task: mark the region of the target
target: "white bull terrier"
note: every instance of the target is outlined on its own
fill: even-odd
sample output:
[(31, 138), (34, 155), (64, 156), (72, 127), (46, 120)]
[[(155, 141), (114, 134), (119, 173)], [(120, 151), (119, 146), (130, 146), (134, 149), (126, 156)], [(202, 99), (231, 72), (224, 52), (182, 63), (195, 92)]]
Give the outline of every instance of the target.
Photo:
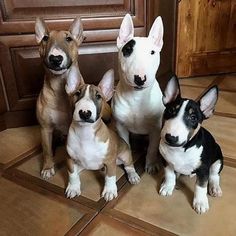
[(119, 35), (117, 39), (117, 43), (119, 59), (119, 81), (112, 102), (113, 114), (116, 121), (116, 127), (121, 137), (129, 144), (129, 132), (137, 134), (142, 134), (149, 135), (149, 144), (146, 157), (146, 163), (145, 168), (148, 173), (154, 172), (158, 166), (157, 157), (157, 153), (160, 136), (161, 123), (164, 106), (162, 102), (162, 93), (155, 76), (160, 63), (160, 54), (163, 44), (163, 25), (161, 17), (157, 17), (151, 28), (148, 37), (134, 37), (134, 28), (131, 16), (128, 13), (124, 18), (120, 28)]

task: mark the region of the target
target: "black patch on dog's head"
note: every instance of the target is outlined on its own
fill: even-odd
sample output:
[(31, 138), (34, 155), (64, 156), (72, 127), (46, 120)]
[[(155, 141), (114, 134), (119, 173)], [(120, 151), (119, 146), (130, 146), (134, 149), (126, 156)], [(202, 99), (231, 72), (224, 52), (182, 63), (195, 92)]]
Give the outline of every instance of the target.
[(163, 115), (164, 120), (167, 120), (173, 118), (177, 116), (180, 109), (182, 105), (185, 100), (186, 99), (183, 99), (178, 96), (176, 100), (167, 104), (166, 103), (166, 107), (164, 111), (164, 117)]
[(132, 54), (133, 50), (134, 47), (136, 43), (134, 39), (131, 40), (123, 46), (122, 51), (124, 57), (128, 57)]
[(201, 124), (203, 120), (203, 115), (201, 111), (198, 103), (192, 100), (189, 100), (186, 106), (184, 116), (183, 118), (184, 122), (189, 129), (196, 129), (199, 123)]

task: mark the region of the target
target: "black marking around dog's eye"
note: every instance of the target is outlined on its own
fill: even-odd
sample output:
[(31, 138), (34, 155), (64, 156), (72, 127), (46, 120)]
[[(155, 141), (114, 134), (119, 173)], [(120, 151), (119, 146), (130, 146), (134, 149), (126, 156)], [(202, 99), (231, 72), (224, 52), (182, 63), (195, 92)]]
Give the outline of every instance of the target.
[(151, 55), (154, 55), (155, 53), (155, 51), (153, 49), (151, 52)]
[(100, 94), (98, 93), (96, 93), (96, 97), (97, 99), (101, 99), (102, 98)]
[(68, 36), (67, 35), (66, 40), (67, 42), (71, 42), (73, 40), (72, 37)]
[(122, 49), (122, 52), (124, 57), (128, 57), (132, 54), (135, 43), (136, 44), (135, 40), (131, 39), (133, 40), (131, 40), (127, 43), (126, 43)]
[(45, 35), (42, 40), (46, 42), (48, 41), (49, 37), (48, 35)]

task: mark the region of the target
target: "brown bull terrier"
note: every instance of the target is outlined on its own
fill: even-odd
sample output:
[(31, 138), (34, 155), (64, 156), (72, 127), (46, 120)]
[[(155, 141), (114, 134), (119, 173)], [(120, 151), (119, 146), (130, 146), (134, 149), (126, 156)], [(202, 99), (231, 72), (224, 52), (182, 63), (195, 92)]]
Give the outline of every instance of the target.
[[(41, 129), (43, 156), (44, 160), (41, 175), (44, 178), (49, 178), (55, 174), (53, 158), (52, 144), (53, 134), (58, 129), (64, 136), (68, 133), (69, 125), (71, 121), (71, 109), (67, 93), (70, 94), (78, 85), (79, 81), (83, 81), (82, 77), (79, 70), (77, 58), (78, 56), (78, 48), (83, 39), (83, 34), (82, 24), (80, 18), (76, 18), (68, 31), (49, 31), (46, 26), (43, 20), (37, 17), (35, 28), (36, 40), (39, 45), (39, 52), (45, 68), (45, 73), (44, 84), (37, 101), (36, 113)], [(70, 81), (71, 84), (68, 87), (67, 81), (68, 71), (72, 71), (81, 80), (74, 81)]]
[[(73, 117), (68, 134), (67, 145), (67, 151), (71, 158), (68, 160), (69, 174), (69, 182), (66, 191), (66, 197), (71, 198), (80, 195), (80, 179), (79, 174), (83, 169), (96, 170), (106, 167), (105, 185), (101, 196), (108, 202), (117, 196), (116, 175), (116, 164), (123, 164), (129, 180), (131, 184), (136, 184), (141, 180), (136, 172), (132, 163), (132, 158), (130, 149), (127, 143), (115, 132), (106, 125), (101, 118), (102, 111), (106, 102), (112, 97), (114, 89), (114, 74), (113, 70), (109, 70), (104, 76), (98, 86), (80, 83), (80, 85), (70, 97), (74, 107)], [(74, 77), (75, 73), (70, 73), (68, 79), (76, 80)]]

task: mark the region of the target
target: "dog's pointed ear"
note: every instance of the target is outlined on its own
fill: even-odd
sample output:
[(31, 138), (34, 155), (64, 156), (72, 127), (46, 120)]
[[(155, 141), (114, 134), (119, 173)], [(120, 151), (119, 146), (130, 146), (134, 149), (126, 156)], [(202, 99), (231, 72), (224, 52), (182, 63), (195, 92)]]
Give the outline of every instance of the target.
[(70, 95), (74, 93), (78, 87), (80, 85), (84, 83), (84, 81), (81, 74), (80, 73), (79, 68), (76, 66), (72, 66), (69, 71), (68, 74), (66, 82), (65, 89), (67, 94)]
[(180, 88), (179, 84), (178, 79), (176, 76), (172, 76), (172, 77), (168, 82), (166, 88), (164, 92), (163, 98), (162, 101), (163, 99), (163, 104), (165, 105), (176, 100), (179, 95), (180, 98)]
[(209, 90), (205, 92), (199, 100), (200, 108), (205, 118), (206, 119), (213, 115), (216, 103), (218, 99), (218, 87), (216, 86), (214, 86), (209, 89)]
[(164, 29), (162, 19), (160, 16), (156, 18), (149, 32), (148, 38), (152, 39), (157, 48), (158, 51), (162, 51), (161, 50), (163, 46), (163, 39)]
[(104, 75), (98, 86), (101, 90), (104, 96), (106, 101), (108, 101), (112, 98), (114, 91), (114, 71), (115, 70), (111, 69), (107, 71)]
[(126, 43), (132, 39), (134, 35), (134, 28), (132, 18), (130, 14), (126, 14), (121, 24), (119, 32), (119, 35), (117, 39), (117, 47), (120, 48)]
[(36, 42), (39, 44), (42, 40), (44, 36), (48, 36), (49, 35), (49, 31), (43, 19), (38, 17), (36, 18), (35, 27), (35, 32)]
[(70, 29), (69, 30), (73, 37), (76, 41), (79, 46), (82, 42), (84, 37), (83, 36), (83, 29), (82, 22), (80, 18), (81, 17), (79, 17), (75, 18), (75, 19), (70, 27)]

